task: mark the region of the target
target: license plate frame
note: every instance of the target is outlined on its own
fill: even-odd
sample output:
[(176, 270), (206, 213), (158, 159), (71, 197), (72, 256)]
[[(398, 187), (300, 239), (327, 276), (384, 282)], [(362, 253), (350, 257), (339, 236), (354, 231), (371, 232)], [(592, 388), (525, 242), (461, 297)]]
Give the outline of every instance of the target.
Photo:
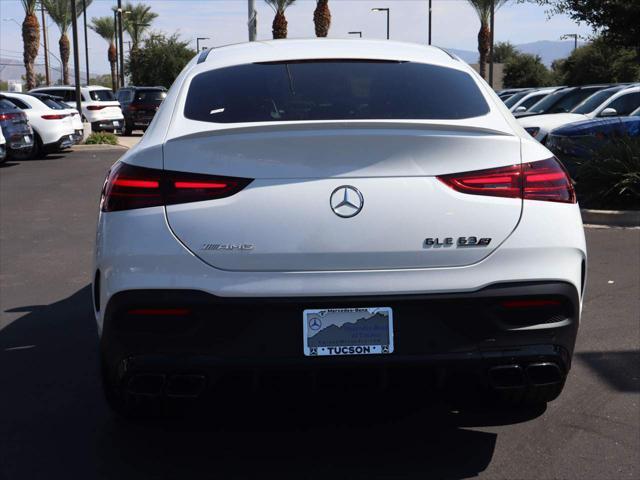
[(394, 350), (393, 308), (389, 307), (360, 307), (356, 308), (347, 308), (305, 309), (303, 313), (303, 352), (305, 356), (313, 357), (330, 356), (350, 356), (354, 355), (391, 354)]

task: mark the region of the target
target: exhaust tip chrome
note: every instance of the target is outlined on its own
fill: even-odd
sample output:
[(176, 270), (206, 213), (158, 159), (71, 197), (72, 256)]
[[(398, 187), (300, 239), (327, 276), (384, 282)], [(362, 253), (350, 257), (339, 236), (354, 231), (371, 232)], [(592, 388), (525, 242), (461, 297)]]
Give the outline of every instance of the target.
[(526, 367), (526, 373), (528, 381), (533, 385), (537, 386), (552, 385), (560, 383), (564, 380), (564, 375), (557, 363), (549, 362), (532, 363)]
[(167, 381), (165, 392), (168, 397), (177, 398), (195, 398), (201, 395), (205, 388), (206, 383), (206, 379), (204, 375), (192, 374), (179, 374), (177, 375), (171, 375)]
[(499, 389), (522, 388), (525, 384), (525, 378), (523, 370), (519, 365), (514, 364), (512, 365), (503, 365), (491, 367), (488, 372), (489, 383), (494, 388)]
[(130, 394), (138, 396), (157, 396), (162, 393), (165, 382), (165, 374), (136, 374), (130, 378), (127, 384), (126, 391)]

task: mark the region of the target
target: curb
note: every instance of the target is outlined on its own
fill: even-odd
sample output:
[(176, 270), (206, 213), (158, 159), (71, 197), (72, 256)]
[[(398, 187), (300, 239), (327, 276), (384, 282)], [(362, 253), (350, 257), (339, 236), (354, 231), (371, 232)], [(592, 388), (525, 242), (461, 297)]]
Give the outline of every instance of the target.
[(77, 149), (78, 150), (107, 150), (116, 149), (118, 150), (123, 149), (127, 151), (128, 147), (119, 144), (115, 145), (103, 144), (76, 144), (69, 149), (73, 150)]
[(605, 210), (581, 209), (582, 219), (584, 224), (624, 227), (640, 227), (640, 210), (631, 210), (627, 211), (613, 210)]

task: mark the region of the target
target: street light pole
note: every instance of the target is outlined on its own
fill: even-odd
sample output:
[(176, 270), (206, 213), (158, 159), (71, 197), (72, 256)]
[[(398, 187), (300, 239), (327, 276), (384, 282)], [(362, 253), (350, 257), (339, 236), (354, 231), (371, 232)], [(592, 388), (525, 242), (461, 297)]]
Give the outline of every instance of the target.
[(123, 21), (122, 0), (118, 0), (118, 9), (117, 11), (119, 19), (118, 26), (118, 32), (120, 47), (120, 87), (124, 87), (124, 51), (123, 44), (124, 46), (123, 35)]
[(80, 76), (79, 63), (78, 41), (77, 18), (76, 0), (66, 0), (71, 2), (73, 49), (74, 61), (75, 86), (76, 108), (80, 114), (82, 113), (81, 104)]
[(257, 13), (255, 5), (255, 0), (248, 0), (248, 23), (249, 37), (249, 41), (255, 41), (257, 36)]
[(429, 0), (428, 7), (428, 44), (431, 45), (432, 43), (432, 0)]
[(490, 53), (489, 76), (489, 84), (493, 89), (494, 83), (494, 28), (495, 6), (495, 0), (491, 0), (490, 21)]
[(116, 79), (115, 81), (117, 86), (119, 83), (119, 63), (118, 59), (119, 57), (118, 36), (117, 31), (118, 33), (117, 10), (114, 10), (114, 43), (116, 50)]
[(351, 31), (347, 33), (351, 35), (357, 35), (355, 34), (359, 35), (360, 38), (362, 38), (362, 31)]
[(89, 63), (88, 40), (87, 26), (86, 7), (86, 0), (83, 0), (83, 12), (84, 34), (85, 53), (86, 75), (86, 82), (88, 87), (90, 82)]
[(196, 47), (197, 52), (200, 52), (200, 49), (199, 44), (200, 40), (206, 40), (211, 39), (208, 37), (197, 37), (196, 40), (197, 49)]
[(386, 16), (387, 24), (387, 39), (390, 39), (390, 9), (388, 8), (372, 8), (371, 11), (382, 11), (386, 13), (387, 17)]
[(40, 1), (40, 7), (42, 19), (43, 38), (44, 44), (44, 55), (45, 69), (46, 85), (50, 87), (50, 77), (49, 62), (48, 47), (48, 43), (46, 25), (45, 12), (44, 5)]
[(565, 34), (560, 37), (560, 39), (574, 38), (574, 52), (577, 48), (578, 34), (574, 34), (576, 33), (572, 34)]

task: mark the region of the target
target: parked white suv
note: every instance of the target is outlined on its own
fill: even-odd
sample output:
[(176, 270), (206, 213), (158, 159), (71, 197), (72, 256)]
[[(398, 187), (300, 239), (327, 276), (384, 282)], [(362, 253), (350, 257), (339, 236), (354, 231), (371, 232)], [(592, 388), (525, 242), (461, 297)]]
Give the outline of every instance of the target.
[[(82, 115), (87, 122), (91, 123), (92, 131), (107, 131), (118, 133), (122, 130), (124, 118), (118, 101), (116, 100), (112, 90), (101, 86), (81, 87), (82, 103)], [(65, 103), (72, 107), (76, 107), (75, 86), (56, 86), (54, 87), (44, 87), (31, 90), (31, 92), (45, 93), (62, 98)]]
[(29, 156), (35, 158), (70, 147), (75, 143), (75, 133), (70, 113), (61, 108), (53, 108), (34, 96), (22, 93), (4, 92), (3, 96), (24, 111), (35, 134), (34, 144)]

